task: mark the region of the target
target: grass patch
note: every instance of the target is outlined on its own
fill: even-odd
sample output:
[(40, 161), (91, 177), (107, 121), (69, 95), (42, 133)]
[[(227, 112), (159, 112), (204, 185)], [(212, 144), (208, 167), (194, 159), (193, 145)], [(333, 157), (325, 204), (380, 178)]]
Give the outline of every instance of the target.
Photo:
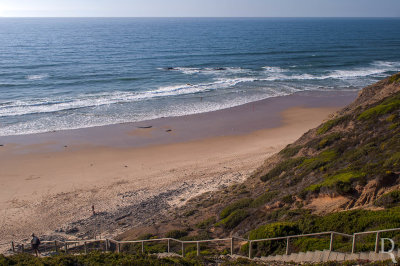
[(400, 81), (400, 73), (396, 73), (398, 74), (395, 74), (390, 77), (389, 78), (389, 83), (399, 83)]
[(391, 157), (386, 160), (383, 166), (386, 167), (396, 167), (400, 165), (400, 152), (395, 152), (397, 153), (394, 153)]
[(335, 119), (330, 120), (321, 125), (317, 130), (317, 134), (320, 135), (324, 134), (331, 129), (341, 123), (344, 122), (350, 118), (349, 114), (344, 116), (342, 116)]
[(200, 229), (206, 229), (213, 225), (216, 221), (216, 217), (214, 216), (211, 217), (206, 219), (196, 224), (196, 227)]
[(293, 196), (291, 195), (287, 195), (283, 197), (282, 200), (284, 203), (291, 204), (295, 202), (293, 201), (295, 201)]
[(339, 133), (332, 133), (321, 140), (318, 144), (318, 149), (322, 149), (333, 144), (335, 142), (341, 138), (341, 134)]
[(179, 239), (184, 237), (188, 235), (188, 232), (185, 230), (174, 230), (167, 232), (165, 236), (166, 238), (170, 238)]
[(297, 223), (291, 222), (279, 222), (275, 223), (263, 225), (254, 230), (250, 231), (249, 236), (250, 240), (271, 238), (283, 236), (294, 235), (300, 233), (300, 231)]
[(294, 156), (298, 154), (302, 147), (301, 145), (295, 146), (289, 145), (284, 148), (284, 149), (279, 152), (279, 154), (286, 158), (289, 158)]
[(229, 216), (230, 214), (239, 209), (242, 209), (247, 207), (252, 203), (253, 199), (249, 198), (243, 198), (229, 205), (222, 210), (220, 214), (220, 219), (223, 219)]
[(238, 209), (231, 213), (230, 215), (216, 223), (215, 226), (222, 226), (226, 229), (232, 229), (236, 227), (238, 225), (245, 219), (249, 216), (249, 215), (248, 211), (242, 209)]
[(250, 205), (250, 207), (256, 208), (261, 206), (269, 202), (273, 199), (278, 195), (278, 192), (274, 191), (272, 192), (267, 192), (263, 194), (255, 199), (254, 199)]
[(365, 176), (365, 173), (363, 173), (351, 171), (352, 172), (346, 172), (327, 177), (323, 182), (318, 184), (314, 184), (306, 188), (307, 191), (318, 191), (320, 188), (325, 187), (336, 187), (340, 189), (342, 185), (343, 186), (341, 190), (343, 190), (343, 192), (347, 192), (344, 186), (350, 184), (354, 180)]
[(379, 116), (387, 114), (395, 110), (400, 108), (400, 94), (385, 100), (380, 104), (374, 107), (368, 109), (363, 112), (359, 115), (357, 119), (360, 120), (367, 120)]
[[(400, 207), (396, 207), (390, 209), (378, 211), (364, 210), (356, 210), (339, 212), (330, 214), (323, 216), (312, 215), (308, 212), (299, 213), (301, 217), (296, 216), (294, 217), (282, 216), (285, 221), (271, 223), (260, 226), (249, 233), (249, 238), (253, 240), (285, 236), (320, 232), (333, 231), (349, 234), (359, 232), (377, 230), (400, 227)], [(321, 250), (329, 247), (329, 237), (321, 238), (304, 238), (294, 239), (291, 245), (294, 250)], [(261, 254), (270, 254), (284, 252), (286, 243), (277, 241), (267, 241), (253, 246), (254, 253)], [(369, 238), (365, 239), (363, 244), (360, 239), (358, 245), (359, 249), (366, 249), (372, 244), (372, 249), (376, 237), (373, 235)], [(385, 237), (393, 238), (395, 242), (400, 240), (400, 232), (386, 233)], [(336, 236), (335, 250), (346, 244), (350, 240), (346, 238), (344, 242), (340, 244), (340, 237)]]
[(295, 158), (287, 159), (278, 164), (265, 175), (261, 177), (261, 180), (265, 182), (266, 181), (274, 177), (279, 176), (282, 172), (290, 170), (296, 167), (301, 164), (304, 160), (305, 158), (303, 157), (299, 157), (301, 158)]
[(400, 190), (396, 190), (391, 192), (390, 192), (383, 195), (374, 202), (374, 205), (382, 207), (392, 207), (400, 203)]
[(0, 265), (130, 265), (134, 266), (151, 265), (159, 266), (164, 265), (203, 265), (204, 261), (201, 261), (201, 258), (187, 258), (175, 257), (157, 258), (156, 256), (146, 255), (134, 255), (122, 253), (118, 254), (114, 253), (107, 253), (93, 252), (86, 255), (59, 255), (37, 258), (28, 254), (20, 254), (9, 256), (0, 255)]
[(321, 167), (334, 160), (338, 155), (336, 151), (334, 150), (328, 150), (321, 152), (318, 156), (306, 159), (301, 163), (300, 167), (305, 170), (307, 171), (311, 171)]

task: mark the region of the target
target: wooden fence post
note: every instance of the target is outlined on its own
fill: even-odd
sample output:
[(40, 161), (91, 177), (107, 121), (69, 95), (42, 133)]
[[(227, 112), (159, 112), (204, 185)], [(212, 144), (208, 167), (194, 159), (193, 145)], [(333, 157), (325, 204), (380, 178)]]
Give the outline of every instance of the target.
[(379, 253), (379, 245), (380, 233), (378, 232), (377, 231), (376, 236), (375, 249), (375, 253)]
[(121, 251), (121, 247), (119, 241), (117, 244), (117, 253), (120, 253)]
[(65, 242), (65, 252), (67, 255), (68, 251), (68, 244), (69, 243)]
[(109, 246), (109, 241), (107, 238), (105, 241), (105, 251), (108, 252)]
[(182, 257), (186, 256), (185, 255), (184, 242), (181, 242), (182, 246)]
[(233, 256), (234, 246), (234, 239), (232, 236), (231, 241), (231, 256)]
[(252, 253), (252, 241), (248, 241), (249, 245), (249, 259), (251, 259)]
[(290, 247), (289, 248), (290, 243), (290, 239), (288, 236), (286, 243), (286, 250), (285, 254), (288, 255), (289, 255), (290, 251), (289, 249)]
[(168, 239), (167, 242), (167, 252), (170, 253), (170, 239)]
[(58, 251), (57, 240), (54, 241), (55, 249), (56, 253), (58, 253)]
[(22, 244), (22, 252), (25, 252), (24, 244)]
[(352, 245), (352, 253), (355, 253), (356, 239), (356, 234), (353, 234)]
[(86, 256), (87, 253), (87, 244), (85, 240), (84, 245), (84, 252)]
[(13, 241), (12, 241), (11, 245), (12, 243), (12, 250), (15, 254), (15, 245)]
[(144, 241), (142, 241), (141, 244), (141, 249), (143, 255), (144, 253)]
[(198, 241), (197, 244), (197, 256), (200, 256), (200, 245)]
[(329, 250), (332, 251), (333, 251), (334, 236), (334, 234), (335, 233), (331, 232), (330, 241), (330, 246)]

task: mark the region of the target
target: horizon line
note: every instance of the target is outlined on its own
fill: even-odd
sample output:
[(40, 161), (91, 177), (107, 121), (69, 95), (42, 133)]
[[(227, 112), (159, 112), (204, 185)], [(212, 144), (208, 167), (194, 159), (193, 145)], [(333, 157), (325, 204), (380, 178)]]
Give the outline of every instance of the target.
[(55, 17), (49, 16), (0, 16), (0, 18), (400, 18), (400, 16), (344, 16), (53, 16)]

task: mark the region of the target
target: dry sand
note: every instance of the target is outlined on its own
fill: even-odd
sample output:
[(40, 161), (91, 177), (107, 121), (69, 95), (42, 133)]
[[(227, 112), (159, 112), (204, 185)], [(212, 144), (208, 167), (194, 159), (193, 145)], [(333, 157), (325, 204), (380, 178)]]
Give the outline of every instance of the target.
[[(350, 93), (344, 97), (331, 98), (329, 103), (308, 104), (292, 102), (281, 107), (275, 114), (264, 114), (273, 117), (273, 121), (266, 119), (262, 113), (257, 114), (257, 120), (267, 120), (269, 126), (262, 125), (263, 129), (247, 124), (245, 116), (239, 118), (248, 131), (225, 135), (215, 132), (210, 136), (207, 130), (194, 138), (186, 124), (190, 117), (180, 118), (187, 122), (177, 122), (179, 118), (148, 122), (153, 128), (141, 128), (123, 125), (118, 129), (110, 142), (103, 144), (112, 127), (99, 129), (101, 138), (96, 138), (91, 142), (89, 137), (84, 138), (75, 132), (59, 134), (74, 135), (76, 138), (44, 138), (36, 135), (12, 138), (0, 138), (0, 144), (5, 144), (0, 150), (0, 232), (1, 244), (13, 240), (27, 239), (32, 232), (42, 235), (52, 235), (56, 229), (62, 237), (91, 237), (96, 234), (112, 236), (130, 227), (144, 223), (150, 224), (171, 207), (183, 205), (189, 198), (204, 192), (217, 189), (245, 179), (267, 158), (298, 138), (309, 129), (318, 125), (331, 114), (353, 100), (356, 93)], [(254, 114), (254, 107), (249, 106), (247, 121), (251, 121)], [(91, 217), (91, 207), (94, 203), (98, 217)], [(194, 128), (201, 119), (195, 116), (191, 122)], [(128, 222), (121, 223), (119, 217), (129, 215)], [(78, 225), (85, 225), (87, 229), (73, 232)], [(208, 114), (210, 119), (218, 117), (218, 111)], [(163, 135), (167, 140), (172, 135), (173, 141), (162, 143)], [(238, 123), (237, 119), (231, 119), (232, 128)], [(326, 105), (330, 107), (315, 107), (315, 105)], [(228, 117), (235, 117), (233, 110)], [(264, 105), (268, 103), (264, 101), (256, 104)], [(127, 144), (122, 148), (123, 138)], [(143, 142), (147, 145), (134, 145)], [(230, 126), (229, 121), (223, 127)], [(95, 141), (102, 141), (102, 145)], [(69, 230), (71, 234), (64, 234)], [(171, 132), (165, 131), (172, 128)]]

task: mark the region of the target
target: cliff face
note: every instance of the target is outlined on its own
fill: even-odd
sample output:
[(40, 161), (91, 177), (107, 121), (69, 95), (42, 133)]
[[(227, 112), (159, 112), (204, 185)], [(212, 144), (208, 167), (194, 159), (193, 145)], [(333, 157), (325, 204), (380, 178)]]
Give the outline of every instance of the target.
[(331, 120), (308, 132), (297, 141), (284, 149), (274, 159), (274, 164), (267, 161), (265, 165), (258, 170), (257, 177), (264, 181), (266, 186), (284, 188), (281, 193), (285, 194), (293, 200), (316, 213), (329, 213), (333, 211), (346, 210), (356, 208), (377, 208), (376, 200), (389, 191), (398, 189), (398, 180), (400, 168), (400, 73), (362, 90), (355, 102), (342, 110)]
[[(400, 73), (363, 89), (356, 101), (337, 113), (332, 119), (309, 131), (296, 141), (268, 160), (244, 183), (235, 185), (221, 191), (209, 193), (193, 199), (185, 206), (159, 224), (145, 230), (141, 229), (128, 232), (122, 237), (130, 238), (146, 231), (156, 235), (164, 235), (167, 224), (169, 229), (179, 229), (193, 238), (201, 238), (232, 235), (232, 234), (253, 237), (267, 237), (282, 234), (312, 232), (318, 230), (330, 230), (345, 231), (349, 233), (374, 228), (400, 226), (400, 217), (396, 216), (400, 209), (396, 209), (400, 201)], [(371, 217), (360, 227), (359, 216)], [(379, 221), (383, 216), (387, 217), (386, 222)]]

